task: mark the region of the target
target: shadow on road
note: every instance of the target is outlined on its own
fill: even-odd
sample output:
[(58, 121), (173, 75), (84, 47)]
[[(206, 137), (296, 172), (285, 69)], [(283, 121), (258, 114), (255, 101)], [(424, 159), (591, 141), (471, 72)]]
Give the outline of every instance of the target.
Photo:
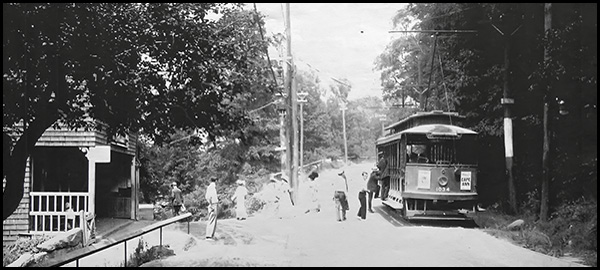
[(479, 228), (479, 226), (472, 220), (459, 221), (453, 220), (411, 220), (410, 223), (414, 226), (422, 226), (441, 227), (445, 228), (446, 227), (453, 227), (474, 228)]

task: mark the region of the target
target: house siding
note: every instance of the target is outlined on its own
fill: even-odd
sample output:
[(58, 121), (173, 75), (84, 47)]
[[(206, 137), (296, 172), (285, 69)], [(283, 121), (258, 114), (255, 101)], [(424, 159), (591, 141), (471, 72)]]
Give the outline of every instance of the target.
[[(35, 147), (93, 147), (103, 145), (111, 145), (111, 150), (117, 152), (129, 155), (135, 158), (137, 153), (137, 134), (133, 133), (128, 134), (126, 145), (108, 141), (107, 134), (104, 129), (95, 131), (86, 131), (82, 129), (72, 130), (51, 127), (45, 131), (36, 143)], [(30, 195), (32, 178), (31, 171), (31, 161), (29, 157), (26, 166), (24, 186), (24, 194), (16, 211), (3, 222), (3, 245), (7, 245), (15, 242), (18, 238), (20, 234), (29, 233), (29, 227)], [(5, 185), (5, 180), (3, 180), (3, 190)]]
[[(24, 184), (24, 193), (22, 198), (18, 207), (13, 214), (3, 221), (3, 246), (12, 243), (17, 240), (19, 233), (27, 233), (29, 230), (29, 206), (30, 194), (31, 176), (30, 171), (31, 160), (28, 158), (26, 166)], [(3, 191), (4, 189), (6, 180), (3, 180)]]
[[(52, 127), (45, 131), (36, 144), (35, 147), (92, 147), (102, 145), (108, 145), (109, 143), (108, 137), (105, 129), (94, 131), (86, 131), (82, 129), (75, 130), (61, 129), (56, 129)], [(115, 142), (110, 142), (111, 150), (122, 153), (134, 156), (136, 155), (137, 139), (137, 134), (133, 133), (128, 133), (128, 142), (126, 147)]]

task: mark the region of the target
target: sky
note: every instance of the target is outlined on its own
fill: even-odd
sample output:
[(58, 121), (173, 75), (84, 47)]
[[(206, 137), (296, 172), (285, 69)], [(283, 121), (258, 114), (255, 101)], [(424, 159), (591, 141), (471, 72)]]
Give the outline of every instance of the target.
[[(299, 70), (315, 70), (323, 82), (322, 86), (328, 89), (327, 85), (337, 83), (331, 78), (340, 79), (348, 79), (353, 87), (347, 99), (352, 100), (368, 96), (382, 97), (382, 93), (380, 81), (380, 72), (374, 70), (376, 57), (383, 52), (386, 46), (395, 35), (387, 32), (392, 29), (392, 18), (399, 9), (405, 8), (406, 3), (290, 3), (291, 44), (293, 60)], [(285, 34), (284, 14), (285, 10), (285, 4), (279, 3), (256, 3), (259, 12), (265, 15), (266, 31), (269, 36), (278, 33)], [(268, 51), (272, 60), (280, 56), (278, 51), (274, 47)], [(253, 8), (253, 4), (249, 4), (248, 8)]]

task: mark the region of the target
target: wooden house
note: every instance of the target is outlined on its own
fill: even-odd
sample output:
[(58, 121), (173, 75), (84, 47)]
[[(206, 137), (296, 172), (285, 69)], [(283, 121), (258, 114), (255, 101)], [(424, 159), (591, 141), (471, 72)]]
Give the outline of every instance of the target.
[(49, 128), (41, 136), (27, 162), (24, 185), (24, 195), (19, 206), (11, 216), (3, 222), (3, 245), (13, 242), (21, 235), (42, 234), (55, 234), (81, 225), (81, 217), (75, 213), (83, 211), (88, 215), (97, 218), (109, 217), (116, 218), (137, 219), (139, 203), (139, 177), (137, 161), (137, 135), (132, 133), (108, 139), (105, 131), (70, 130), (65, 128)]

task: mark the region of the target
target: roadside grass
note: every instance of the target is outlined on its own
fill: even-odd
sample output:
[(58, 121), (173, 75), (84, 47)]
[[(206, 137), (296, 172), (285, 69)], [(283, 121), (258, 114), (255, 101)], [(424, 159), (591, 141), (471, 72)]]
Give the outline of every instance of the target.
[[(562, 205), (552, 215), (548, 221), (537, 220), (537, 216), (529, 212), (518, 215), (509, 215), (495, 209), (489, 209), (484, 212), (480, 212), (474, 219), (478, 226), (491, 235), (537, 252), (556, 257), (568, 257), (575, 258), (578, 263), (590, 266), (597, 267), (597, 202), (580, 201)], [(523, 220), (524, 224), (511, 230), (506, 227), (517, 219)]]

